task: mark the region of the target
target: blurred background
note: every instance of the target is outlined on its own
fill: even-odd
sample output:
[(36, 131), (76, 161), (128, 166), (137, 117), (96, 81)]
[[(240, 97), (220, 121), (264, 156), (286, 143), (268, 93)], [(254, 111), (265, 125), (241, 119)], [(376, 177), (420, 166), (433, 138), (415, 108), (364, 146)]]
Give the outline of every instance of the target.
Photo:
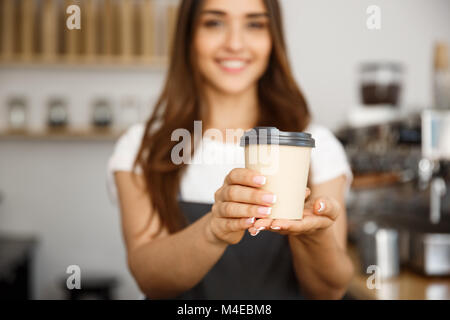
[[(125, 129), (137, 122), (144, 122), (150, 113), (164, 81), (169, 45), (176, 17), (177, 0), (0, 0), (0, 298), (61, 299), (136, 299), (141, 295), (127, 269), (125, 253), (121, 235), (119, 210), (108, 196), (106, 186), (106, 165), (116, 140)], [(358, 272), (346, 297), (358, 299), (450, 299), (450, 79), (448, 47), (450, 43), (450, 0), (376, 0), (281, 0), (289, 53), (294, 73), (307, 99), (315, 121), (332, 129), (344, 145), (355, 176), (348, 202), (349, 230), (349, 250)], [(66, 268), (71, 265), (80, 266), (83, 290), (68, 290)], [(65, 22), (75, 11), (65, 12), (73, 3), (81, 9), (81, 29), (69, 30)], [(371, 13), (365, 10), (371, 5), (379, 6), (382, 28), (373, 30), (366, 25)], [(372, 290), (367, 287), (367, 279), (372, 273), (371, 265), (379, 266), (382, 287)]]

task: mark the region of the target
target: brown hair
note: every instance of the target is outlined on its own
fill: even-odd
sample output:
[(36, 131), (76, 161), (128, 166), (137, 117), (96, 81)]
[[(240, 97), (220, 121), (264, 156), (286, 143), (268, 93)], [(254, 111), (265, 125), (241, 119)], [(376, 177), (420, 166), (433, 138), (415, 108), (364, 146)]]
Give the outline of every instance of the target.
[[(171, 133), (178, 128), (186, 128), (193, 137), (194, 120), (201, 120), (204, 114), (202, 110), (203, 103), (200, 77), (193, 58), (193, 40), (198, 19), (204, 0), (183, 0), (178, 11), (177, 24), (172, 46), (169, 68), (164, 88), (146, 125), (143, 139), (133, 167), (140, 166), (144, 174), (146, 191), (150, 197), (152, 206), (159, 216), (161, 221), (160, 230), (165, 226), (171, 234), (186, 226), (186, 221), (178, 206), (177, 198), (182, 174), (186, 168), (186, 164), (174, 164), (171, 160), (171, 150), (179, 141), (171, 141)], [(269, 27), (273, 45), (267, 69), (258, 82), (258, 93), (259, 105), (258, 126), (275, 126), (284, 131), (304, 131), (310, 120), (310, 115), (304, 98), (292, 75), (287, 57), (280, 10), (278, 0), (263, 0), (269, 16)]]

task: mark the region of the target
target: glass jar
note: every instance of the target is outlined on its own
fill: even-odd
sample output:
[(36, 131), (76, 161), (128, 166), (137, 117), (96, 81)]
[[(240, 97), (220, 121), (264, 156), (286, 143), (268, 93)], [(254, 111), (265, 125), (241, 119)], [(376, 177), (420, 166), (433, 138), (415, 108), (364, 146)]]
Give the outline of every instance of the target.
[(366, 63), (361, 65), (360, 72), (360, 87), (361, 99), (364, 105), (371, 106), (381, 105), (394, 107), (398, 106), (402, 87), (402, 78), (403, 74), (402, 65), (395, 63)]
[(11, 130), (25, 130), (27, 123), (27, 103), (25, 97), (13, 97), (8, 102), (8, 125)]
[(68, 124), (68, 110), (66, 104), (66, 103), (63, 99), (57, 98), (55, 98), (48, 101), (48, 125), (55, 128), (64, 127)]
[(93, 104), (93, 117), (92, 121), (94, 126), (97, 127), (107, 127), (111, 126), (113, 119), (113, 112), (111, 107), (110, 104), (107, 99), (100, 98), (100, 99), (95, 100)]

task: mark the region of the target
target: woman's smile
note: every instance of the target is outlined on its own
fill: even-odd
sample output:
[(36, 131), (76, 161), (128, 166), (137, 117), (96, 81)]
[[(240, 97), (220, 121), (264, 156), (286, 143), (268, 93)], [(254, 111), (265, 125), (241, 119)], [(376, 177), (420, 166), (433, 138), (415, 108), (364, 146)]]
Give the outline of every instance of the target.
[(251, 61), (247, 59), (237, 58), (225, 58), (221, 59), (217, 59), (215, 60), (218, 65), (221, 69), (223, 71), (227, 73), (234, 74), (238, 74), (245, 70), (250, 65)]

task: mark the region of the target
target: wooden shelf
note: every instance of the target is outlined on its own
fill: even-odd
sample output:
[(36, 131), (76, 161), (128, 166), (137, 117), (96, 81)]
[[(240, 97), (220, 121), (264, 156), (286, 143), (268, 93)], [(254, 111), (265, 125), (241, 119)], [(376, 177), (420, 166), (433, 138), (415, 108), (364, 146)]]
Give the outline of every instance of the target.
[(23, 60), (19, 57), (13, 57), (7, 60), (5, 59), (0, 59), (0, 69), (17, 68), (31, 68), (29, 69), (38, 68), (87, 68), (92, 69), (101, 68), (114, 68), (137, 69), (146, 69), (163, 70), (167, 67), (168, 63), (167, 57), (135, 57), (130, 61), (123, 60), (121, 57), (97, 57), (94, 59), (85, 58), (81, 57), (77, 59), (74, 59), (70, 57), (64, 57), (56, 58), (52, 61), (48, 61), (43, 58), (37, 57), (31, 60)]
[(72, 0), (0, 0), (0, 67), (30, 67), (39, 66), (52, 67), (67, 66), (146, 67), (157, 68), (166, 66), (168, 53), (167, 43), (176, 25), (176, 5), (172, 3), (157, 4), (158, 0), (105, 0), (101, 1), (91, 0), (76, 1)]
[(32, 140), (45, 140), (68, 141), (114, 141), (118, 139), (125, 130), (116, 128), (96, 128), (76, 129), (68, 128), (66, 129), (56, 129), (32, 130), (25, 131), (7, 130), (0, 131), (0, 141), (9, 141)]
[(393, 172), (385, 172), (381, 173), (356, 174), (355, 173), (352, 187), (355, 190), (360, 190), (376, 188), (389, 186), (394, 185), (400, 182), (401, 178), (399, 173)]

